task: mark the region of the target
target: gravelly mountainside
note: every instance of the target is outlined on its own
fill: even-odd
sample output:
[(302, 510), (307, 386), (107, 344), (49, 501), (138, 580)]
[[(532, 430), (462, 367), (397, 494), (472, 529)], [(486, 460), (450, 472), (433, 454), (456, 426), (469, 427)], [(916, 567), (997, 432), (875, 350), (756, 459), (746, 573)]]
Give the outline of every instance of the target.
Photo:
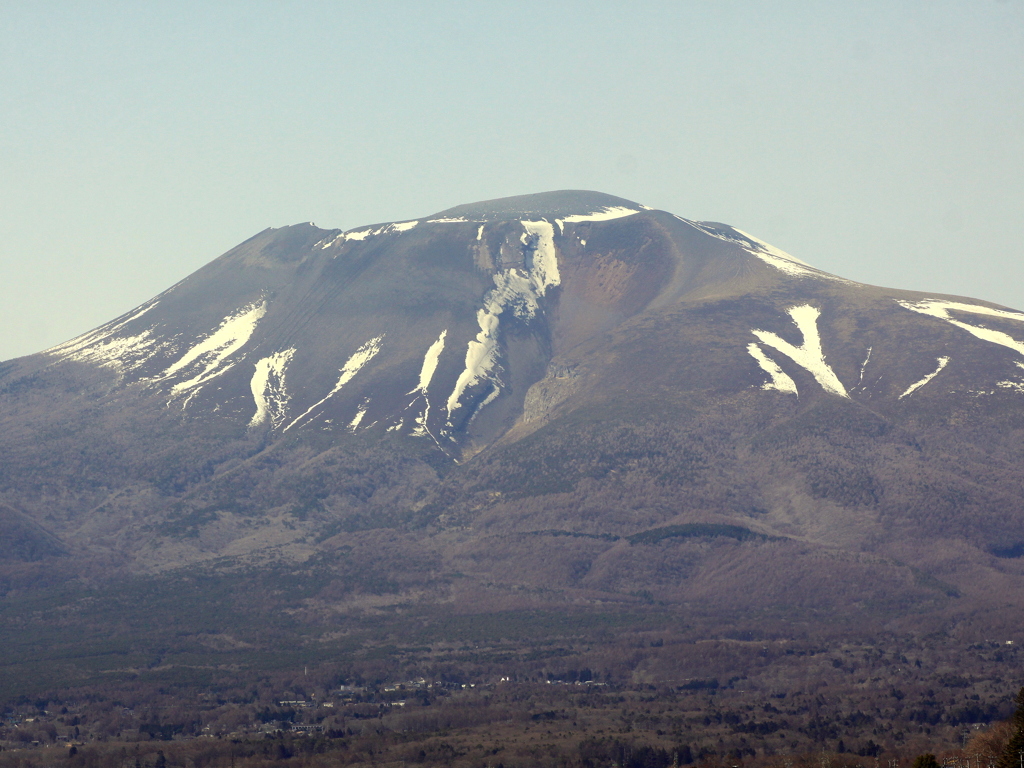
[(0, 530), (8, 530), (0, 562), (58, 559), (66, 563), (108, 563), (117, 571), (160, 571), (204, 562), (226, 568), (275, 560), (298, 563), (355, 552), (365, 561), (342, 574), (346, 596), (365, 578), (385, 578), (394, 599), (461, 600), (474, 605), (526, 602), (659, 600), (739, 611), (773, 606), (798, 613), (975, 611), (1010, 602), (1018, 612), (1024, 549), (1024, 314), (978, 300), (869, 287), (818, 270), (731, 226), (685, 219), (601, 193), (564, 191), (459, 206), (426, 218), (340, 231), (305, 224), (262, 232), (135, 310), (66, 344), (0, 366)]

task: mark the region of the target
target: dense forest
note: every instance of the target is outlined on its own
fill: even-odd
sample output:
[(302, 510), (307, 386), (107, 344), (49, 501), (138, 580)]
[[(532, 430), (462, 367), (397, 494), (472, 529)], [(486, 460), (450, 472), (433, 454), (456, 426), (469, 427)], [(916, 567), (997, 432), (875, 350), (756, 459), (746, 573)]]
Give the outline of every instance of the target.
[[(682, 617), (641, 595), (629, 612), (524, 609), (477, 613), (381, 603), (361, 614), (326, 626), (307, 600), (317, 581), (308, 574), (262, 574), (269, 580), (225, 582), (224, 578), (141, 579), (117, 591), (65, 592), (62, 597), (8, 594), (0, 632), (4, 653), (0, 661), (0, 766), (176, 766), (390, 764), (473, 766), (813, 765), (906, 768), (917, 755), (929, 753), (987, 768), (1006, 739), (1022, 662), (1020, 645), (1001, 636), (980, 640), (967, 625), (947, 631), (860, 632), (841, 622), (832, 633), (791, 624), (738, 620), (724, 630), (720, 618)], [(239, 601), (240, 594), (265, 594), (266, 601)]]

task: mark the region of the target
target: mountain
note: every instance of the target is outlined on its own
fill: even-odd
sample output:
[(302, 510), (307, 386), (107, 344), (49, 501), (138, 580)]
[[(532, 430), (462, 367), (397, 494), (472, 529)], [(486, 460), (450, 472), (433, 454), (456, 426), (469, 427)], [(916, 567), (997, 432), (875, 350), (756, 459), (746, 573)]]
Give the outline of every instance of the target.
[(240, 573), (317, 572), (301, 601), (312, 617), (411, 603), (471, 614), (551, 606), (623, 610), (654, 604), (715, 621), (806, 622), (821, 628), (972, 625), (979, 634), (1019, 625), (1024, 600), (1024, 313), (975, 299), (874, 287), (823, 272), (731, 226), (695, 221), (597, 192), (561, 191), (467, 204), (416, 220), (330, 231), (305, 224), (263, 231), (136, 309), (63, 345), (0, 365), (0, 577), (8, 592), (31, 588), (47, 572), (90, 583), (204, 569), (229, 579)]

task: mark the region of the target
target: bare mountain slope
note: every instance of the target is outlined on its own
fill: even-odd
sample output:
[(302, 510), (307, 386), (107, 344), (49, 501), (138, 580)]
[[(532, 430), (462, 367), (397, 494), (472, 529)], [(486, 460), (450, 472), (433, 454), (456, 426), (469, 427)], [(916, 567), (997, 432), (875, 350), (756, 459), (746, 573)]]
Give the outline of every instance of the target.
[(819, 271), (730, 226), (688, 220), (598, 192), (563, 191), (464, 205), (415, 221), (385, 223), (343, 232), (305, 224), (262, 232), (125, 316), (55, 348), (0, 366), (0, 500), (20, 509), (2, 559), (62, 558), (71, 569), (101, 560), (127, 571), (159, 571), (200, 563), (337, 562), (341, 552), (368, 558), (356, 571), (340, 569), (318, 604), (329, 605), (370, 573), (386, 580), (394, 594), (473, 605), (656, 600), (714, 611), (761, 609), (899, 617), (912, 610), (943, 616), (1019, 602), (1024, 548), (1024, 313), (977, 300), (870, 287)]

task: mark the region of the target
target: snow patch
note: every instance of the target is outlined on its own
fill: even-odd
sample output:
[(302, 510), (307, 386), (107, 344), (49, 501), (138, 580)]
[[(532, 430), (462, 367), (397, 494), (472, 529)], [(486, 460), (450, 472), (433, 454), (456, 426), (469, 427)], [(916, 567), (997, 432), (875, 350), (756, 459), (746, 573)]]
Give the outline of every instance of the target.
[(465, 217), (444, 217), (446, 218), (429, 219), (426, 223), (454, 223), (469, 222)]
[(411, 433), (414, 436), (420, 437), (425, 436), (431, 436), (426, 426), (426, 412), (422, 413), (414, 419), (415, 426)]
[(532, 263), (529, 273), (530, 280), (538, 297), (544, 295), (548, 287), (560, 285), (560, 277), (553, 237), (553, 227), (548, 221), (521, 221), (526, 233), (523, 242), (529, 246), (528, 239), (534, 239), (534, 244)]
[(936, 299), (927, 299), (917, 302), (896, 300), (899, 305), (907, 309), (944, 320), (982, 340), (1009, 348), (1024, 356), (1024, 343), (1003, 332), (963, 322), (952, 317), (949, 312), (960, 312), (1024, 322), (1024, 313), (1004, 310), (952, 301)]
[(417, 392), (426, 393), (427, 388), (436, 370), (440, 356), (443, 350), (447, 333), (447, 328), (441, 332), (438, 338), (428, 349), (425, 355), (419, 376), (419, 382), (418, 387), (406, 394), (413, 394)]
[(823, 279), (841, 283), (847, 285), (857, 285), (856, 282), (811, 267), (798, 260), (788, 260), (793, 257), (784, 257), (771, 253), (767, 253), (748, 247), (743, 248), (763, 262), (786, 274), (794, 277)]
[(733, 227), (734, 231), (750, 241), (756, 248), (765, 254), (804, 266), (805, 267), (811, 267), (807, 263), (768, 243), (748, 233)]
[(410, 230), (417, 226), (420, 222), (418, 219), (412, 221), (391, 223), (375, 228), (364, 229), (342, 233), (329, 240), (325, 240), (318, 244), (323, 249), (348, 241), (363, 241), (370, 237), (393, 232), (400, 233)]
[(936, 377), (946, 366), (951, 358), (944, 356), (937, 358), (938, 367), (935, 370), (910, 386), (897, 399), (901, 400), (919, 389)]
[(771, 376), (771, 381), (764, 383), (761, 388), (765, 390), (775, 390), (785, 393), (799, 394), (796, 385), (792, 378), (785, 373), (777, 363), (767, 356), (757, 343), (751, 341), (746, 348), (762, 369)]
[(269, 420), (274, 430), (285, 420), (289, 399), (285, 385), (285, 376), (286, 370), (296, 351), (296, 348), (290, 348), (267, 357), (263, 358), (255, 364), (255, 372), (250, 382), (250, 386), (257, 410), (250, 422), (250, 428), (255, 427)]
[[(1012, 389), (1018, 392), (1024, 392), (1024, 382), (1008, 380), (1005, 381), (997, 382), (997, 387)], [(1017, 361), (1015, 363), (1018, 368), (1024, 369), (1024, 363)]]
[(67, 360), (92, 363), (116, 370), (122, 375), (142, 365), (166, 345), (154, 337), (154, 329), (149, 329), (137, 335), (120, 337), (112, 336), (93, 341), (82, 348), (70, 352), (56, 351), (47, 351), (51, 354), (56, 354)]
[(467, 424), (471, 423), (484, 408), (499, 397), (502, 392), (496, 384), (492, 384), (492, 389), (484, 399), (478, 404), (469, 418)]
[(376, 231), (372, 229), (368, 229), (359, 231), (345, 233), (339, 237), (345, 240), (361, 241), (376, 233)]
[(268, 305), (265, 299), (245, 307), (224, 319), (216, 331), (190, 349), (160, 375), (150, 380), (154, 383), (159, 383), (180, 374), (192, 374), (191, 378), (174, 384), (171, 389), (172, 397), (200, 387), (213, 378), (222, 374), (234, 366), (235, 362), (229, 362), (229, 358), (242, 348), (248, 341), (260, 320), (266, 313)]
[(340, 377), (331, 391), (285, 427), (285, 432), (304, 419), (317, 408), (343, 388), (363, 367), (379, 353), (383, 334), (366, 342), (352, 355), (348, 359), (340, 371)]
[(768, 265), (792, 277), (825, 279), (849, 285), (858, 285), (855, 282), (820, 270), (774, 246), (756, 237), (734, 227), (730, 228), (741, 237), (736, 237), (673, 214), (679, 220), (712, 237), (738, 245), (746, 251)]
[(44, 351), (45, 354), (77, 362), (87, 362), (114, 369), (122, 373), (138, 368), (166, 345), (153, 337), (153, 327), (135, 335), (117, 337), (115, 334), (129, 324), (143, 316), (159, 304), (159, 300), (153, 300), (133, 310), (122, 319), (116, 319), (92, 331)]
[(354, 432), (365, 416), (367, 411), (368, 402), (364, 402), (360, 407), (349, 425), (350, 430)]
[(819, 276), (815, 270), (802, 266), (796, 262), (789, 261), (771, 254), (766, 254), (750, 248), (744, 248), (750, 253), (765, 263), (791, 276), (798, 277), (815, 277)]
[(869, 364), (873, 349), (870, 345), (867, 349), (867, 354), (865, 360), (864, 360), (860, 369), (860, 373), (858, 383), (858, 387), (862, 387), (865, 373), (867, 365)]
[(799, 347), (792, 345), (774, 333), (754, 328), (752, 332), (763, 343), (784, 354), (812, 374), (816, 381), (828, 392), (849, 399), (846, 389), (826, 361), (822, 348), (820, 334), (817, 326), (820, 310), (810, 305), (803, 305), (790, 308), (788, 313), (803, 336), (804, 341)]
[(561, 229), (561, 222), (568, 223), (588, 222), (597, 221), (606, 221), (624, 217), (640, 213), (640, 209), (634, 209), (623, 206), (605, 206), (598, 210), (587, 214), (577, 214), (564, 217), (558, 221)]
[(389, 231), (402, 232), (410, 230), (419, 224), (419, 220), (416, 220), (407, 222), (394, 223), (389, 226)]
[[(497, 314), (483, 309), (477, 311), (477, 320), (480, 330), (475, 339), (468, 342), (464, 370), (460, 374), (446, 404), (449, 417), (453, 411), (460, 407), (460, 400), (467, 388), (480, 381), (489, 377), (497, 362), (499, 316), (502, 308), (498, 308)], [(495, 292), (491, 291), (489, 296)]]
[(554, 227), (549, 221), (521, 221), (524, 231), (521, 241), (529, 255), (526, 271), (510, 268), (494, 275), (495, 288), (489, 291), (484, 298), (484, 307), (477, 311), (477, 321), (480, 329), (475, 339), (468, 342), (464, 369), (459, 376), (446, 404), (449, 419), (453, 411), (461, 406), (460, 400), (468, 388), (483, 380), (491, 380), (496, 389), (481, 406), (490, 402), (500, 394), (500, 383), (495, 376), (498, 355), (500, 315), (509, 310), (517, 317), (528, 320), (534, 318), (539, 308), (539, 299), (544, 296), (549, 288), (561, 284), (554, 239)]
[[(424, 405), (423, 410), (413, 419), (416, 426), (411, 433), (415, 436), (429, 436), (437, 442), (426, 426), (431, 407), (427, 390), (436, 370), (440, 356), (443, 350), (447, 331), (446, 328), (428, 349), (425, 355), (419, 376), (419, 385), (407, 394), (417, 394), (416, 398), (406, 407), (407, 410), (414, 407), (422, 398)], [(397, 429), (402, 425), (402, 421), (394, 428)]]

